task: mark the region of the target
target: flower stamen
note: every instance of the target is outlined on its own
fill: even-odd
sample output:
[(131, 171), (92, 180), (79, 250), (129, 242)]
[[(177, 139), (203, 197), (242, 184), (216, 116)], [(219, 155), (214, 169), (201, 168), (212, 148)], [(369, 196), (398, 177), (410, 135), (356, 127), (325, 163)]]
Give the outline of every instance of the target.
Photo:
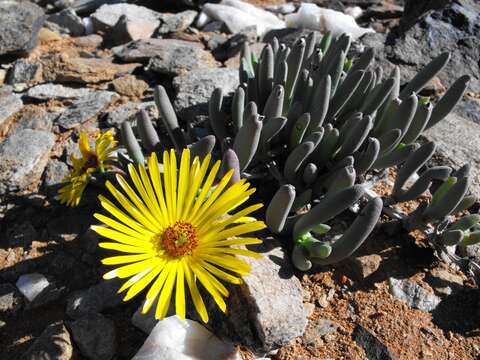
[(191, 254), (192, 252), (198, 245), (197, 232), (194, 226), (187, 222), (177, 221), (174, 225), (166, 228), (163, 233), (161, 239), (164, 250), (172, 257), (177, 257), (182, 256), (186, 254)]

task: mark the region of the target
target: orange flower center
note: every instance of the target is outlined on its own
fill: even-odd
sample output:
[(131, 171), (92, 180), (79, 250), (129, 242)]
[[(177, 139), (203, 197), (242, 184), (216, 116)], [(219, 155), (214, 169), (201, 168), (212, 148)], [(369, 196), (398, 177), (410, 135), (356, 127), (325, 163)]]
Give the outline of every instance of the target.
[(162, 242), (164, 250), (172, 257), (177, 257), (182, 256), (186, 254), (191, 254), (193, 250), (197, 247), (198, 243), (197, 233), (195, 227), (189, 223), (180, 221), (178, 221), (172, 226), (166, 228), (162, 235)]

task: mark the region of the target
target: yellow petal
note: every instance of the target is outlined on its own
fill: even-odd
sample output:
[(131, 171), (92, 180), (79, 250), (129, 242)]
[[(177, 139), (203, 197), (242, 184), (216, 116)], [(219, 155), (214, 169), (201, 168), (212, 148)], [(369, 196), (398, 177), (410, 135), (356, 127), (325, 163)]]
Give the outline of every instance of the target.
[(136, 208), (153, 226), (157, 229), (161, 229), (162, 225), (160, 223), (146, 206), (144, 200), (139, 197), (122, 176), (117, 174), (116, 178), (121, 187), (125, 192), (130, 200), (134, 203)]
[(161, 273), (152, 285), (147, 293), (145, 302), (142, 309), (142, 313), (145, 314), (149, 311), (164, 284), (167, 277), (173, 265), (172, 261), (167, 262)]
[(190, 179), (189, 184), (192, 184), (188, 190), (188, 193), (182, 213), (181, 219), (186, 219), (190, 218), (190, 213), (193, 206), (195, 197), (199, 190), (201, 184), (208, 169), (208, 166), (210, 162), (211, 156), (210, 154), (207, 154), (201, 165), (198, 171), (198, 163), (199, 165), (198, 156), (194, 161), (190, 173)]
[(175, 283), (176, 274), (178, 265), (178, 262), (174, 262), (163, 287), (161, 291), (156, 310), (155, 315), (155, 319), (162, 320), (165, 316), (168, 310), (173, 290), (173, 287)]
[[(209, 293), (213, 298), (216, 303), (220, 309), (224, 312), (226, 311), (226, 304), (220, 292), (216, 285), (217, 285), (218, 281), (217, 280), (215, 284), (215, 279), (210, 275), (203, 269), (194, 263), (190, 263), (190, 266), (197, 277), (203, 286)], [(226, 293), (228, 296), (228, 291), (224, 288)]]
[(117, 277), (120, 278), (126, 278), (142, 272), (146, 269), (158, 265), (161, 259), (155, 258), (151, 258), (131, 264), (120, 267), (110, 271), (104, 274), (103, 278), (107, 280), (112, 279)]
[(139, 239), (114, 230), (109, 228), (104, 228), (106, 227), (92, 225), (90, 228), (102, 236), (112, 240), (117, 241), (123, 244), (129, 245), (147, 250), (152, 248), (152, 244), (151, 242)]
[(228, 282), (235, 284), (241, 284), (242, 282), (241, 278), (237, 277), (234, 276), (204, 261), (201, 261), (201, 266), (203, 267), (211, 273), (216, 276)]
[(251, 270), (251, 266), (245, 262), (233, 256), (216, 254), (215, 255), (211, 254), (202, 254), (201, 257), (202, 259), (219, 266), (230, 271), (243, 275), (249, 274)]
[(177, 268), (177, 273), (175, 289), (176, 291), (175, 298), (175, 302), (176, 314), (184, 321), (186, 314), (185, 294), (185, 290), (184, 271), (183, 264), (180, 263)]
[(166, 205), (162, 184), (161, 179), (158, 160), (156, 154), (152, 153), (148, 160), (148, 168), (149, 172), (158, 202), (162, 211), (162, 216), (168, 220), (168, 211)]
[(123, 300), (127, 301), (134, 297), (135, 296), (145, 288), (160, 272), (163, 267), (164, 267), (165, 261), (160, 261), (158, 265), (155, 266), (150, 272), (146, 274), (140, 279), (131, 286)]
[(125, 225), (99, 213), (94, 213), (94, 217), (103, 223), (109, 226), (113, 229), (126, 234), (132, 237), (137, 238), (140, 240), (145, 241), (150, 241), (150, 240), (152, 236), (151, 235), (147, 235), (143, 233), (138, 232)]
[(136, 255), (123, 255), (111, 257), (108, 257), (101, 260), (102, 264), (107, 265), (116, 265), (130, 263), (139, 261), (147, 259), (152, 257), (152, 254), (138, 254)]
[(114, 250), (121, 252), (139, 254), (152, 254), (154, 253), (152, 249), (148, 249), (135, 246), (127, 245), (118, 243), (102, 242), (101, 242), (97, 245), (102, 248)]
[(209, 319), (207, 311), (204, 303), (197, 286), (195, 279), (191, 270), (188, 266), (187, 262), (183, 262), (183, 266), (185, 275), (191, 296), (196, 310), (199, 315), (204, 323), (207, 323)]
[(220, 161), (217, 161), (211, 170), (205, 182), (202, 186), (202, 189), (199, 196), (197, 198), (195, 202), (195, 204), (190, 214), (189, 213), (189, 218), (193, 218), (196, 214), (205, 199), (209, 193), (216, 176), (217, 173), (220, 167), (221, 163)]
[(138, 232), (150, 237), (154, 235), (155, 233), (146, 228), (135, 220), (130, 217), (117, 207), (109, 200), (101, 195), (99, 197), (102, 207), (115, 217), (120, 221)]
[(186, 196), (189, 184), (190, 155), (190, 151), (188, 149), (184, 149), (182, 153), (179, 175), (178, 194), (177, 203), (176, 218), (179, 219), (182, 213), (184, 205), (184, 201)]
[(214, 202), (222, 192), (230, 180), (234, 172), (233, 168), (227, 172), (227, 173), (221, 180), (218, 184), (213, 192), (208, 198), (201, 206), (197, 213), (196, 214), (191, 220), (192, 223), (196, 223), (197, 219), (201, 218), (203, 214), (208, 214), (207, 210), (209, 209), (209, 208)]
[(224, 230), (219, 232), (209, 232), (199, 241), (204, 242), (217, 241), (244, 234), (264, 229), (267, 226), (261, 221), (257, 221), (250, 223), (237, 225)]

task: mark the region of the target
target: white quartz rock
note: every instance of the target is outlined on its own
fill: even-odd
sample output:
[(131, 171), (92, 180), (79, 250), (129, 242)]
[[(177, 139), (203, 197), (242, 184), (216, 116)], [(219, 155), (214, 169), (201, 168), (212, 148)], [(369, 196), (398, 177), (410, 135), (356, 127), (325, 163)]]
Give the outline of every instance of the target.
[(31, 302), (46, 288), (49, 284), (48, 280), (46, 279), (44, 275), (37, 273), (30, 273), (32, 274), (27, 274), (20, 276), (16, 283), (16, 285), (20, 292)]
[(268, 30), (284, 28), (285, 26), (285, 22), (281, 20), (275, 15), (269, 12), (239, 0), (223, 0), (221, 3), (217, 4), (208, 3), (204, 5), (202, 14), (197, 22), (201, 21), (202, 24), (206, 24), (207, 19), (217, 20), (224, 22), (229, 30), (233, 33), (237, 33), (248, 27), (256, 26), (258, 36), (263, 36)]
[(285, 16), (287, 27), (300, 28), (305, 28), (320, 31), (324, 33), (330, 31), (334, 36), (338, 36), (344, 33), (350, 34), (355, 39), (367, 33), (375, 32), (370, 28), (363, 28), (358, 25), (353, 17), (344, 13), (329, 9), (321, 8), (314, 4), (303, 3), (300, 7), (297, 13), (291, 14)]
[(213, 359), (232, 360), (241, 360), (240, 355), (233, 345), (222, 341), (200, 324), (194, 321), (188, 320), (182, 320), (176, 316), (170, 316), (159, 322), (152, 331), (138, 352), (132, 360), (209, 360)]

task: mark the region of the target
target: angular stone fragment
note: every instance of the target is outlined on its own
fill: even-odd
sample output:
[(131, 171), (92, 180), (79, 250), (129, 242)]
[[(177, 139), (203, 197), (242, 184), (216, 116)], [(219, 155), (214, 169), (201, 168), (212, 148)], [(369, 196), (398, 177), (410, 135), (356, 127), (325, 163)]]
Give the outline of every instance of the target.
[(0, 133), (5, 130), (4, 128), (7, 124), (7, 120), (13, 115), (17, 112), (23, 107), (23, 103), (19, 96), (11, 92), (11, 87), (5, 87), (0, 90)]
[(91, 314), (84, 318), (75, 321), (68, 324), (72, 334), (73, 339), (78, 346), (83, 355), (92, 360), (109, 360), (114, 356), (116, 348), (116, 334), (114, 322), (99, 314)]
[(169, 14), (165, 13), (160, 15), (161, 25), (158, 30), (158, 34), (165, 34), (179, 32), (186, 30), (193, 22), (198, 14), (196, 11), (192, 10), (185, 11), (173, 14)]
[(52, 359), (59, 360), (72, 360), (73, 350), (70, 335), (62, 321), (50, 325), (46, 328), (22, 357), (21, 360), (34, 360), (43, 359), (48, 360)]
[(412, 281), (408, 279), (399, 280), (394, 278), (389, 278), (390, 293), (398, 299), (406, 303), (413, 308), (428, 312), (434, 310), (440, 302), (440, 298), (431, 292)]
[(121, 46), (116, 47), (112, 49), (116, 57), (125, 62), (139, 62), (146, 63), (153, 57), (160, 54), (174, 53), (179, 48), (192, 48), (203, 49), (203, 47), (200, 43), (190, 42), (182, 40), (172, 39), (168, 39), (150, 38), (152, 39), (137, 40)]
[(232, 344), (220, 340), (197, 322), (187, 319), (182, 321), (176, 316), (170, 316), (161, 321), (156, 325), (143, 345), (132, 360), (188, 360), (207, 359), (240, 360), (241, 356)]
[(211, 53), (198, 47), (195, 43), (185, 41), (181, 46), (172, 46), (159, 53), (152, 57), (148, 65), (148, 70), (164, 75), (174, 76), (177, 75), (188, 74), (189, 71), (199, 69), (206, 69), (217, 68), (220, 64), (216, 62), (216, 61)]
[(50, 84), (43, 84), (30, 88), (27, 92), (27, 96), (31, 98), (39, 100), (62, 99), (71, 99), (80, 98), (89, 94), (91, 90), (87, 88), (72, 88), (64, 86), (60, 84)]
[(115, 91), (121, 95), (132, 97), (136, 97), (138, 98), (142, 97), (144, 92), (148, 89), (148, 85), (145, 81), (138, 79), (132, 75), (128, 75), (123, 77), (115, 79), (112, 83)]
[(12, 85), (26, 83), (30, 83), (40, 79), (41, 77), (41, 67), (39, 63), (32, 63), (24, 59), (19, 59), (14, 62), (12, 67), (8, 71), (6, 80), (8, 84)]
[(214, 89), (219, 86), (222, 87), (224, 94), (234, 91), (238, 85), (238, 70), (223, 68), (217, 69), (199, 69), (191, 71), (187, 74), (174, 78), (173, 85), (177, 95), (173, 105), (181, 118), (187, 121), (194, 121), (197, 116), (208, 115), (208, 102)]
[(0, 195), (9, 192), (22, 190), (35, 183), (39, 180), (47, 163), (49, 154), (55, 142), (55, 136), (49, 132), (37, 130), (26, 129), (17, 132), (5, 140), (0, 146)]
[(152, 10), (145, 7), (132, 4), (112, 4), (114, 5), (105, 4), (98, 8), (91, 16), (95, 32), (101, 31), (106, 32), (112, 29), (117, 23), (121, 16), (125, 16), (128, 21), (137, 23), (138, 24), (148, 24), (149, 27), (153, 27), (152, 33), (160, 24), (159, 18), (160, 14)]
[(117, 293), (119, 288), (123, 282), (118, 279), (105, 281), (87, 289), (77, 291), (70, 296), (67, 302), (66, 314), (72, 318), (77, 319), (90, 314), (94, 314), (101, 311), (106, 308), (115, 306), (121, 303), (123, 297)]
[(0, 55), (13, 54), (24, 54), (29, 52), (36, 46), (38, 33), (43, 24), (45, 18), (43, 9), (37, 5), (27, 1), (2, 1), (0, 4)]
[(73, 9), (65, 9), (57, 13), (51, 15), (47, 18), (47, 22), (54, 24), (59, 27), (61, 31), (71, 35), (72, 36), (82, 36), (85, 32), (85, 27), (81, 18), (77, 15)]
[(242, 258), (253, 267), (251, 273), (245, 277), (242, 285), (230, 286), (230, 296), (226, 299), (228, 315), (221, 312), (210, 297), (205, 298), (210, 318), (207, 326), (213, 328), (215, 333), (227, 337), (248, 347), (256, 352), (267, 352), (285, 345), (304, 333), (307, 322), (303, 304), (303, 290), (299, 280), (293, 273), (293, 269), (289, 262), (288, 258), (277, 241), (268, 238), (257, 250), (263, 255), (263, 259)]
[(100, 92), (94, 92), (75, 101), (70, 108), (67, 109), (55, 122), (64, 129), (71, 129), (98, 115), (109, 105), (114, 95), (113, 92), (102, 91)]
[(65, 54), (48, 57), (43, 60), (43, 72), (44, 80), (50, 82), (71, 82), (83, 84), (90, 83), (98, 83), (112, 80), (119, 76), (131, 73), (139, 64), (114, 64), (109, 59), (97, 58), (92, 58), (70, 57)]

